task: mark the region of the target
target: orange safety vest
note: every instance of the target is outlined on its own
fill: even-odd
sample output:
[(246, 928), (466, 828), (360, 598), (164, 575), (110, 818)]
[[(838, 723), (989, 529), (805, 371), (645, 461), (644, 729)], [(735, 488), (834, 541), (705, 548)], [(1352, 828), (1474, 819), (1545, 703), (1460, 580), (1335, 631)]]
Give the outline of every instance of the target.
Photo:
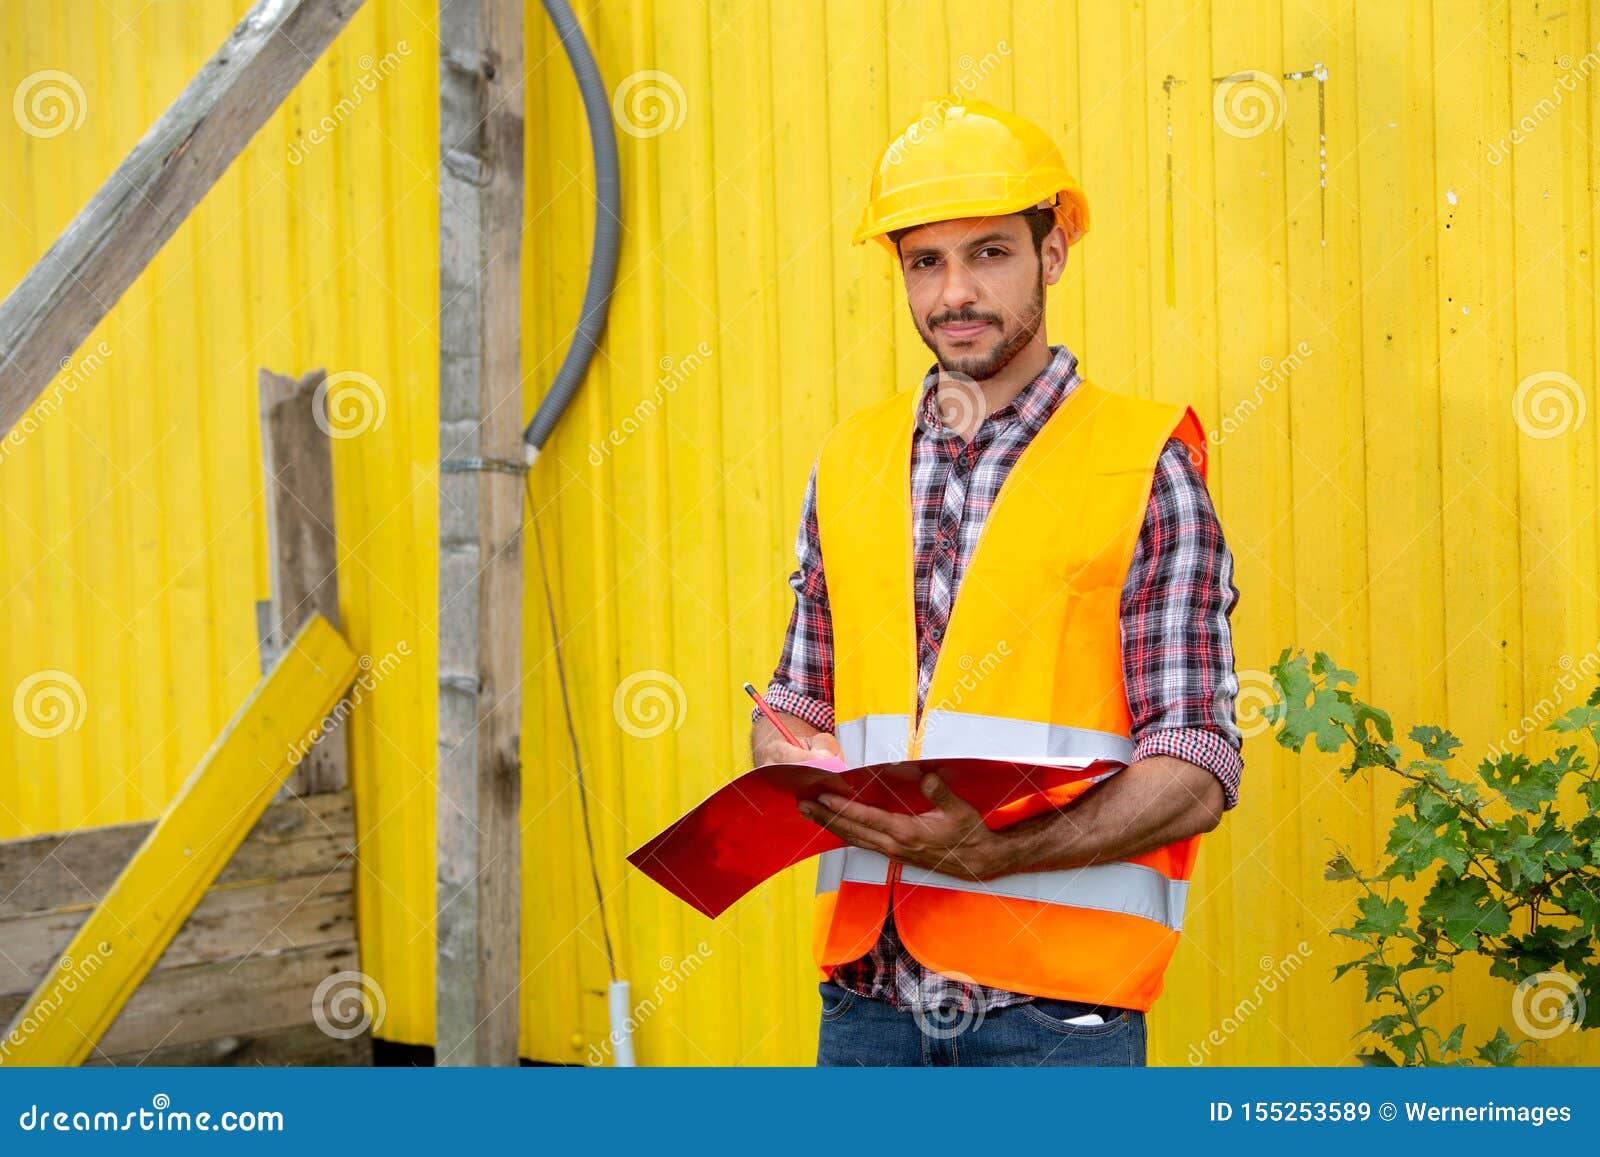
[[(817, 466), (816, 501), (833, 628), (836, 736), (848, 766), (919, 757), (978, 756), (1081, 765), (1102, 758), (1126, 764), (1133, 754), (1120, 639), (1120, 600), (1160, 454), (1169, 437), (1182, 438), (1204, 477), (1206, 443), (1193, 409), (1120, 395), (1082, 381), (1069, 393), (1023, 451), (1005, 480), (962, 579), (919, 723), (916, 709), (917, 663), (909, 457), (920, 384), (845, 418), (824, 439)], [(818, 861), (812, 952), (822, 980), (833, 965), (863, 956), (877, 939), (892, 897), (898, 932), (911, 955), (933, 970), (1022, 993), (1147, 1010), (1161, 992), (1163, 973), (1176, 947), (1198, 835), (1128, 859), (1072, 869), (1015, 873), (979, 883), (895, 862), (855, 846), (827, 852)], [(1090, 780), (1024, 797), (985, 817), (996, 828), (1065, 804), (1090, 786)]]

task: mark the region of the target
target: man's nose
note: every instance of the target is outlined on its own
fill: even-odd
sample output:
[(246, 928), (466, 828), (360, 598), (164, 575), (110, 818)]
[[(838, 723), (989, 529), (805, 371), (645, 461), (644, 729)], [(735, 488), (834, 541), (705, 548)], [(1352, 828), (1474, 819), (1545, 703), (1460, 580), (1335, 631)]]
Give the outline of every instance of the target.
[(958, 312), (974, 304), (977, 299), (976, 282), (964, 265), (958, 262), (947, 262), (940, 298), (943, 309), (949, 312)]

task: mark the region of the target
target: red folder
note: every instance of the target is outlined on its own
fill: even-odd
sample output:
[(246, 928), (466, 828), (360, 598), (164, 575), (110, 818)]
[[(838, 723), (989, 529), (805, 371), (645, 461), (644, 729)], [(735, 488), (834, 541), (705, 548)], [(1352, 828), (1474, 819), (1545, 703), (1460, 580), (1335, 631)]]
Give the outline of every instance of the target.
[(1121, 763), (1101, 761), (1079, 766), (1046, 765), (985, 758), (964, 757), (899, 761), (847, 769), (838, 758), (761, 766), (730, 782), (628, 856), (628, 862), (704, 914), (717, 917), (743, 895), (783, 869), (845, 843), (798, 812), (797, 802), (829, 792), (900, 814), (921, 814), (934, 806), (920, 792), (921, 777), (929, 771), (939, 774), (955, 793), (977, 809), (994, 829), (1068, 802), (1095, 781), (1119, 770)]

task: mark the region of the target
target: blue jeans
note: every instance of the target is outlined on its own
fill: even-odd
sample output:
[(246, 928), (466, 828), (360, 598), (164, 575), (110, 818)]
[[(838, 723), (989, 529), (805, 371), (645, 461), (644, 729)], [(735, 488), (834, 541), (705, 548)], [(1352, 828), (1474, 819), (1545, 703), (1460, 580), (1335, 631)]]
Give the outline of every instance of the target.
[(822, 1003), (817, 1066), (1145, 1066), (1147, 1039), (1144, 1012), (1124, 1009), (1103, 1009), (1106, 1023), (1099, 1025), (1070, 1025), (1062, 1022), (1098, 1007), (1071, 1001), (1042, 998), (993, 1010), (911, 1013), (876, 999), (860, 996), (828, 980), (819, 984)]

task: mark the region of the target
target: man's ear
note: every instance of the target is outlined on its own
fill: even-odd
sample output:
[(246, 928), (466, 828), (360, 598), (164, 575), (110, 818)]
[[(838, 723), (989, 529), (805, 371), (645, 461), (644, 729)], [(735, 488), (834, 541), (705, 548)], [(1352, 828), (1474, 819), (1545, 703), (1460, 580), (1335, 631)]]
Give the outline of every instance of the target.
[(1065, 231), (1058, 222), (1042, 240), (1040, 248), (1041, 276), (1046, 285), (1053, 285), (1058, 282), (1065, 268), (1069, 247)]

